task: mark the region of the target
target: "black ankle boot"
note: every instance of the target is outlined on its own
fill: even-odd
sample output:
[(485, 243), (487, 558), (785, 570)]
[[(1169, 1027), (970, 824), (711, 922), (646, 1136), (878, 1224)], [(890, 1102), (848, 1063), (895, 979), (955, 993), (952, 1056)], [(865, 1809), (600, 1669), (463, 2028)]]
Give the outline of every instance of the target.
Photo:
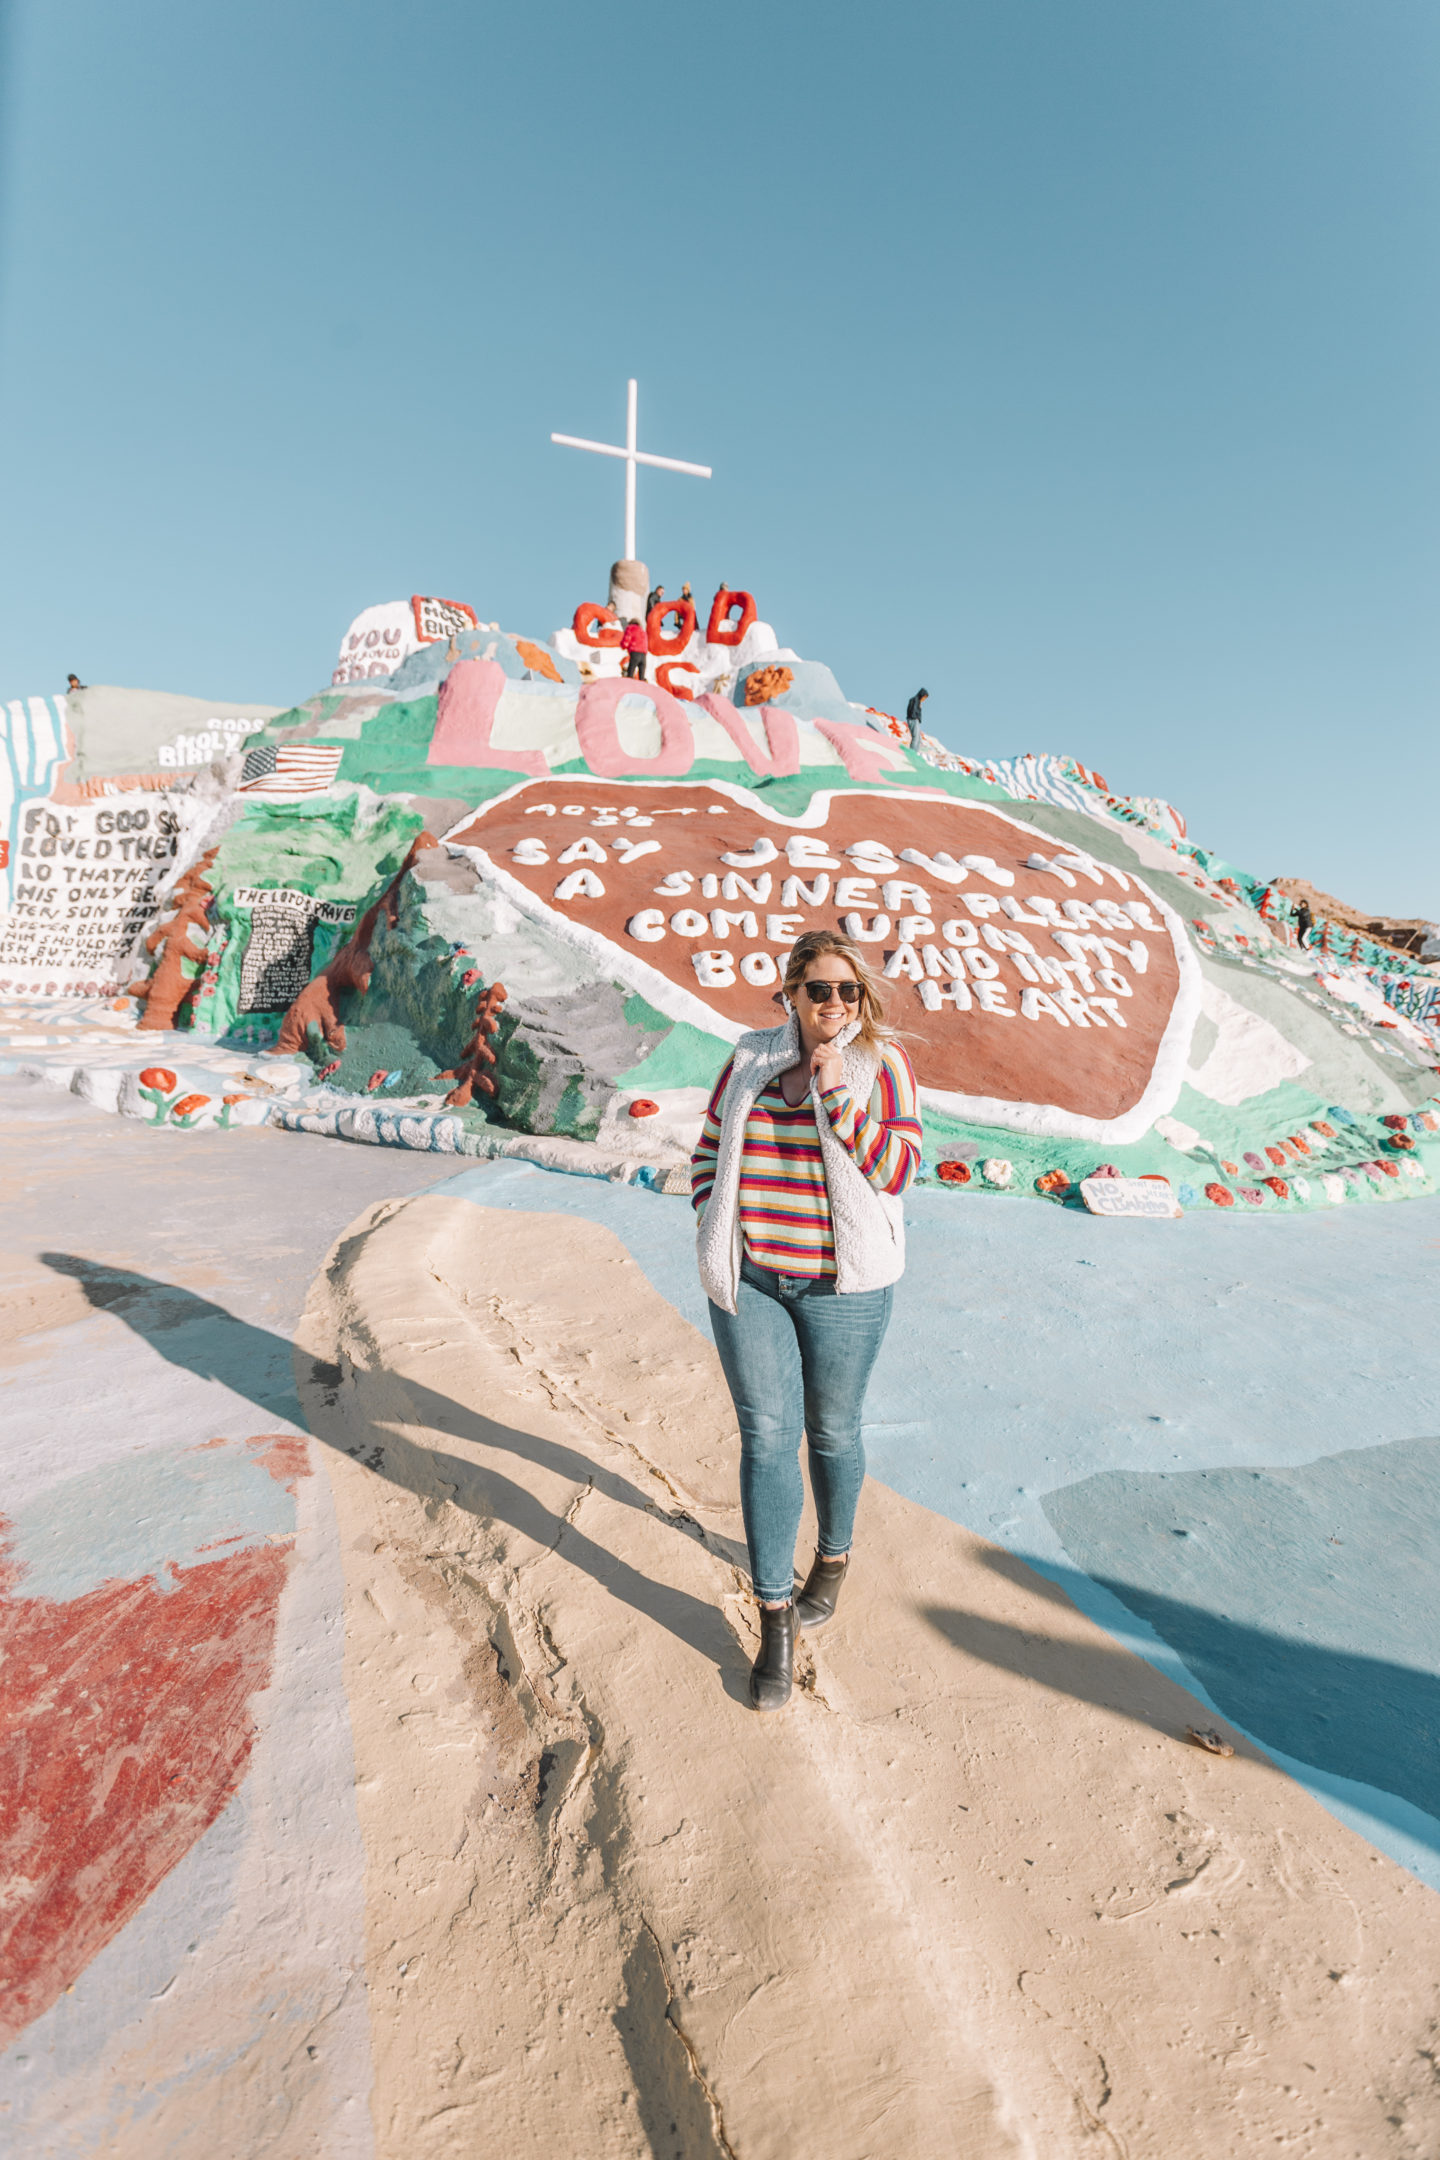
[(839, 1594), (848, 1567), (848, 1555), (837, 1559), (825, 1559), (818, 1554), (796, 1604), (796, 1616), (801, 1630), (812, 1633), (825, 1625), (833, 1618)]
[(753, 1706), (760, 1711), (777, 1711), (788, 1703), (792, 1691), (795, 1624), (795, 1607), (792, 1603), (777, 1609), (760, 1608), (761, 1650), (751, 1672), (750, 1693)]

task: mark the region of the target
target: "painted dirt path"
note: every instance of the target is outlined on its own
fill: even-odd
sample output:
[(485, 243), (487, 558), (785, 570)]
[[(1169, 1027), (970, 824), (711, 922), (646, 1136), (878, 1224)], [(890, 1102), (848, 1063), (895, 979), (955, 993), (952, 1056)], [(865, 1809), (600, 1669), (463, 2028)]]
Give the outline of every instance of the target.
[[(1176, 1607), (1200, 1614), (1247, 1519), (1228, 1489), (1208, 1509), (1209, 1561), (1146, 1577), (1143, 1551), (1199, 1530), (1192, 1492), (1155, 1483), (1213, 1467), (1292, 1466), (1366, 1449), (1372, 1475), (1331, 1473), (1349, 1534), (1392, 1472), (1428, 1355), (1404, 1330), (1420, 1249), (1306, 1245), (1291, 1334), (1257, 1370), (1250, 1338), (1276, 1321), (1267, 1247), (1102, 1244), (1110, 1224), (1044, 1256), (1017, 1231), (1042, 1209), (934, 1206), (953, 1265), (937, 1280), (919, 1209), (909, 1306), (876, 1397), (862, 1571), (788, 1718), (760, 1722), (742, 1706), (752, 1622), (741, 1584), (729, 1417), (708, 1339), (692, 1325), (684, 1203), (500, 1165), (419, 1194), (443, 1165), (264, 1132), (165, 1142), (48, 1096), (12, 1156), (30, 1189), (10, 1223), (15, 1415), (6, 1452), (18, 1600), (80, 1603), (114, 1581), (177, 1599), (207, 1570), (282, 1558), (284, 1582), (185, 1642), (221, 1646), (191, 1674), (185, 1807), (218, 1813), (0, 2062), (7, 2119), (35, 2152), (771, 2155), (825, 2127), (837, 2155), (997, 2155), (1428, 2154), (1438, 2143), (1432, 1893), (1245, 1741), (1215, 1760), (1177, 1737), (1215, 1716), (1005, 1547), (1020, 1544), (1175, 1670)], [(1313, 1493), (1293, 1478), (1268, 1619), (1229, 1645), (1240, 1668), (1296, 1633), (1288, 1604)], [(1356, 1376), (1338, 1280), (1362, 1258), (1395, 1323), (1376, 1370)], [(1383, 1614), (1364, 1679), (1408, 1710), (1425, 1670), (1392, 1658)], [(173, 1738), (144, 1717), (119, 1742), (105, 1800)], [(116, 1690), (74, 1676), (90, 1637), (51, 1662), (102, 1721)], [(1371, 1737), (1395, 1797), (1409, 1789), (1398, 1716)], [(1308, 1676), (1344, 1727), (1360, 1688), (1335, 1691), (1336, 1648)], [(1207, 1357), (1178, 1324), (1213, 1269)], [(99, 1498), (85, 1511), (56, 1497), (87, 1473)], [(1220, 1654), (1198, 1623), (1184, 1645), (1198, 1665)], [(1331, 1370), (1311, 1358), (1314, 1327), (1332, 1342)], [(316, 1278), (292, 1354), (299, 1292)], [(1218, 1454), (1208, 1428), (1242, 1427)]]
[[(1440, 1286), (1440, 1202), (1316, 1217), (1298, 1237), (1282, 1221), (1117, 1222), (918, 1190), (907, 1198), (907, 1270), (867, 1402), (866, 1446), (873, 1477), (1035, 1565), (1115, 1636), (1238, 1724), (1345, 1821), (1440, 1891), (1440, 1583), (1432, 1559), (1440, 1544), (1440, 1336), (1432, 1321)], [(511, 1167), (457, 1177), (446, 1189), (474, 1201), (582, 1218), (609, 1228), (692, 1327), (709, 1332), (688, 1212), (631, 1189)]]

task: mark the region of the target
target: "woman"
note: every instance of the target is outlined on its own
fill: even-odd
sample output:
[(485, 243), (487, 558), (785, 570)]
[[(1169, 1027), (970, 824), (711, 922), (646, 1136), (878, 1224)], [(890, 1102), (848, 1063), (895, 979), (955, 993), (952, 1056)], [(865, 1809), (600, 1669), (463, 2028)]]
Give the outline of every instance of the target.
[[(784, 978), (785, 1025), (744, 1035), (716, 1084), (691, 1169), (701, 1279), (709, 1297), (714, 1337), (741, 1430), (741, 1496), (753, 1585), (761, 1610), (761, 1648), (749, 1685), (757, 1710), (779, 1710), (791, 1697), (795, 1624), (813, 1632), (832, 1618), (847, 1566), (865, 1463), (860, 1423), (866, 1387), (889, 1322), (894, 1285), (904, 1268), (902, 1195), (918, 1170), (921, 1138), (914, 1073), (904, 1050), (885, 1028), (879, 983), (855, 945), (833, 930), (803, 934), (790, 951)], [(796, 1602), (793, 1559), (804, 1497), (798, 1451), (805, 1432), (819, 1528), (817, 1557)]]

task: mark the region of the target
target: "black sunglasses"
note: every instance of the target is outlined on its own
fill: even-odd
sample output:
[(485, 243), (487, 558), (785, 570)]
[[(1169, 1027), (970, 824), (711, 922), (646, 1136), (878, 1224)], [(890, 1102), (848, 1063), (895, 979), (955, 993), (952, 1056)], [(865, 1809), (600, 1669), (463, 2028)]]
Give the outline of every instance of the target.
[(805, 982), (803, 986), (813, 1005), (821, 1005), (829, 1001), (832, 996), (838, 996), (848, 1006), (856, 1005), (860, 999), (861, 987), (857, 982), (851, 981), (840, 983), (815, 980)]

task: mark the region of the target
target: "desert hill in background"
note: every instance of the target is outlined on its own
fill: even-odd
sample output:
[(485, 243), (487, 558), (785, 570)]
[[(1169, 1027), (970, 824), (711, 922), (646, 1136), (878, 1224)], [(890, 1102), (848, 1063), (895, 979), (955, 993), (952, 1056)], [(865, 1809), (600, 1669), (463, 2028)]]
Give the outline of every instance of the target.
[(1351, 907), (1303, 879), (1281, 877), (1275, 881), (1276, 888), (1294, 902), (1307, 901), (1315, 918), (1329, 920), (1399, 952), (1429, 959), (1440, 958), (1440, 925), (1419, 918), (1401, 919), (1373, 916)]

